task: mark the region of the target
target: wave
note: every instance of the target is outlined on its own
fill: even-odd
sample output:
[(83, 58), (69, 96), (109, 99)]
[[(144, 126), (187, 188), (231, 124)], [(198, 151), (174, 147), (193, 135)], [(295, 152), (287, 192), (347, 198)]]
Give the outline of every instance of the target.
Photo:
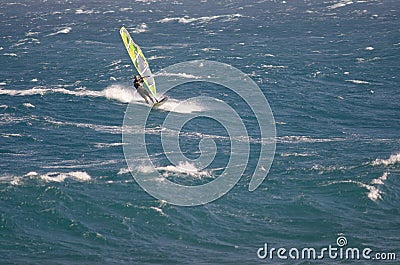
[(153, 76), (159, 76), (176, 77), (192, 79), (200, 79), (204, 77), (199, 76), (191, 75), (193, 74), (179, 73), (171, 73), (165, 72), (161, 72)]
[(0, 89), (0, 95), (19, 96), (43, 95), (53, 93), (58, 93), (70, 95), (81, 96), (88, 96), (99, 97), (104, 95), (104, 92), (100, 91), (92, 91), (81, 88), (74, 90), (70, 90), (63, 88), (54, 88), (36, 87), (32, 87), (34, 88), (23, 90), (16, 90)]
[(345, 81), (354, 83), (355, 84), (370, 84), (370, 82), (361, 80), (345, 80)]
[(295, 152), (291, 153), (281, 153), (280, 156), (283, 157), (288, 157), (292, 156), (297, 157), (307, 157), (314, 156), (314, 154), (306, 153), (300, 153)]
[(362, 188), (364, 188), (369, 191), (368, 192), (367, 196), (369, 199), (373, 201), (377, 201), (378, 199), (382, 199), (382, 195), (383, 193), (378, 187), (371, 185), (366, 184), (359, 181), (349, 180), (344, 180), (342, 181), (333, 181), (327, 184), (328, 186), (330, 185), (346, 183), (356, 184), (358, 186)]
[(130, 32), (138, 34), (141, 33), (146, 32), (148, 29), (148, 27), (146, 23), (142, 23), (139, 25)]
[(384, 171), (383, 175), (375, 179), (371, 180), (371, 185), (363, 183), (359, 181), (349, 180), (337, 181), (333, 181), (327, 184), (328, 185), (338, 184), (343, 183), (350, 183), (355, 184), (360, 187), (363, 188), (367, 189), (368, 191), (367, 197), (374, 202), (378, 200), (378, 199), (383, 200), (382, 196), (384, 193), (380, 188), (381, 185), (384, 185), (387, 178), (390, 173)]
[(19, 56), (15, 53), (4, 53), (3, 55), (6, 56), (15, 57)]
[(69, 32), (73, 29), (70, 27), (67, 27), (63, 28), (57, 31), (58, 32), (51, 33), (47, 35), (46, 36), (46, 37), (50, 36), (54, 36), (60, 34), (66, 34), (71, 33)]
[(75, 14), (92, 14), (96, 12), (93, 10), (89, 10), (77, 9), (75, 12)]
[(22, 185), (25, 179), (38, 179), (47, 182), (56, 182), (61, 183), (68, 179), (71, 179), (75, 181), (82, 182), (86, 182), (92, 179), (88, 173), (84, 171), (74, 171), (65, 173), (57, 172), (51, 172), (43, 174), (39, 174), (39, 173), (32, 171), (22, 176), (4, 176), (0, 178), (0, 182), (4, 183), (5, 181), (14, 186), (18, 186)]
[(378, 159), (374, 160), (371, 164), (374, 166), (378, 166), (382, 165), (384, 166), (393, 165), (397, 163), (400, 163), (400, 153), (396, 153), (398, 154), (391, 155), (388, 159)]
[(115, 143), (99, 143), (95, 144), (95, 147), (98, 148), (107, 148), (119, 146), (122, 146), (123, 144), (122, 142), (119, 142)]
[(179, 23), (186, 24), (195, 22), (204, 23), (210, 22), (210, 21), (218, 19), (223, 19), (224, 22), (227, 22), (232, 21), (240, 17), (244, 16), (240, 14), (227, 14), (229, 15), (224, 15), (206, 16), (194, 18), (190, 18), (189, 16), (177, 17), (166, 18), (156, 21), (157, 22), (162, 23), (166, 23), (176, 21)]
[(105, 97), (109, 99), (114, 99), (124, 103), (128, 103), (136, 98), (140, 100), (140, 97), (135, 95), (134, 91), (121, 85), (112, 85), (101, 91), (97, 91), (87, 90), (84, 88), (79, 88), (74, 90), (70, 90), (63, 88), (57, 88), (35, 87), (24, 90), (20, 90), (0, 89), (0, 95), (19, 96), (25, 96), (40, 95), (42, 96), (48, 94), (56, 93), (84, 97), (82, 96), (95, 97)]
[(343, 138), (314, 138), (307, 136), (279, 136), (281, 137), (276, 137), (276, 141), (279, 143), (318, 143), (333, 142), (344, 141), (347, 139)]
[(87, 123), (77, 123), (73, 122), (59, 121), (54, 119), (50, 117), (44, 117), (44, 120), (49, 123), (52, 124), (60, 126), (74, 126), (80, 128), (87, 128), (92, 129), (96, 131), (108, 133), (113, 134), (121, 134), (122, 130), (122, 126), (103, 125)]
[(150, 166), (142, 165), (138, 166), (135, 171), (141, 173), (147, 174), (151, 173), (155, 171), (162, 172), (162, 176), (165, 178), (172, 174), (184, 175), (191, 176), (197, 178), (207, 177), (211, 177), (211, 173), (205, 170), (200, 170), (192, 163), (186, 161), (184, 162), (179, 162), (178, 165), (170, 165), (163, 167), (157, 167), (155, 168)]
[(340, 2), (327, 7), (329, 9), (335, 9), (347, 6), (348, 5), (353, 4), (354, 2), (350, 0), (342, 0), (344, 1), (340, 1)]
[(32, 104), (28, 102), (27, 103), (23, 103), (23, 106), (27, 108), (34, 108), (36, 107)]

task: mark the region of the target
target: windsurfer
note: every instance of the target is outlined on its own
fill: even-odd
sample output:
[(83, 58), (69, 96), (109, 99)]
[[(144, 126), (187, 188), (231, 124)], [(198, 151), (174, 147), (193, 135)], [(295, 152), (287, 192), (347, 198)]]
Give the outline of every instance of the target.
[(148, 105), (149, 103), (148, 99), (150, 99), (152, 103), (157, 102), (158, 104), (158, 100), (157, 99), (152, 97), (148, 91), (144, 88), (143, 83), (144, 79), (143, 78), (136, 75), (134, 77), (134, 86), (141, 97), (145, 100)]

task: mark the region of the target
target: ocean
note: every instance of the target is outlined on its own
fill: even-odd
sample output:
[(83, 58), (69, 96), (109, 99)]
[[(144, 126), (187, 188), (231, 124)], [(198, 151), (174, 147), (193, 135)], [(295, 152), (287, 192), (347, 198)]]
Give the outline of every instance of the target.
[[(0, 1), (0, 264), (330, 264), (335, 263), (368, 264), (378, 260), (395, 265), (400, 258), (400, 74), (400, 6), (397, 0), (354, 0), (250, 1), (230, 0), (214, 1), (108, 0), (30, 1)], [(191, 79), (165, 93), (170, 99), (159, 109), (151, 110), (134, 90), (132, 80), (136, 72), (121, 40), (119, 30), (124, 24), (147, 58), (160, 89), (165, 80)], [(237, 179), (236, 185), (206, 201), (185, 207), (153, 194), (139, 182), (151, 172), (159, 174), (157, 186), (164, 188), (167, 181), (186, 186), (202, 186), (224, 177)], [(237, 70), (246, 76), (236, 82), (238, 94), (223, 85), (205, 81), (184, 67), (172, 74), (163, 70), (176, 64), (203, 60)], [(127, 154), (127, 136), (147, 141), (136, 146), (145, 149), (147, 156), (135, 151)], [(249, 183), (256, 172), (265, 172), (266, 177), (255, 191), (249, 191)], [(169, 192), (168, 196), (192, 200), (198, 193)], [(133, 119), (148, 111), (149, 119), (145, 125), (135, 123)], [(260, 159), (265, 139), (270, 149), (269, 159)], [(273, 114), (273, 125), (263, 126), (260, 118)], [(211, 99), (208, 104), (189, 100), (200, 96)], [(264, 98), (269, 102), (264, 105), (252, 105), (251, 101)], [(257, 93), (244, 84), (247, 79), (259, 89)], [(212, 67), (204, 67), (206, 75), (217, 74)], [(346, 256), (348, 249), (359, 251), (359, 256)], [(273, 139), (263, 137), (263, 128), (270, 131)], [(206, 162), (204, 168), (197, 164), (203, 157)], [(155, 166), (150, 168), (143, 161), (151, 162)], [(241, 92), (251, 100), (244, 102)], [(214, 119), (218, 115), (225, 123)], [(169, 117), (169, 125), (162, 124)]]

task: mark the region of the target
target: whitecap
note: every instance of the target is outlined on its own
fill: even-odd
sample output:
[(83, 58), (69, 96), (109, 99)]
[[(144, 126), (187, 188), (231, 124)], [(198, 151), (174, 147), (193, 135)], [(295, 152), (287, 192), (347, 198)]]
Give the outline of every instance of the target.
[(32, 171), (22, 176), (9, 176), (3, 177), (0, 179), (1, 183), (5, 181), (10, 183), (11, 185), (18, 186), (23, 184), (23, 180), (26, 178), (33, 179), (38, 179), (42, 180), (46, 182), (59, 182), (59, 183), (63, 182), (67, 179), (71, 179), (76, 181), (83, 182), (89, 181), (91, 180), (91, 176), (87, 173), (83, 171), (76, 171), (65, 173), (55, 172), (51, 172), (43, 174), (42, 175), (34, 171)]
[(223, 22), (228, 22), (243, 16), (244, 15), (238, 14), (227, 14), (229, 15), (224, 15), (206, 16), (194, 18), (190, 18), (189, 16), (177, 17), (165, 18), (157, 21), (157, 22), (162, 23), (166, 23), (176, 21), (179, 23), (186, 24), (196, 22), (202, 23), (206, 23), (213, 20), (220, 19), (224, 19)]
[(330, 142), (343, 141), (346, 139), (342, 138), (314, 138), (306, 136), (281, 136), (276, 138), (276, 141), (282, 143), (321, 143)]
[(17, 133), (3, 133), (1, 134), (3, 138), (18, 137), (22, 137), (22, 135)]
[(145, 32), (148, 30), (148, 27), (146, 23), (141, 23), (141, 24), (137, 26), (137, 27), (132, 30), (132, 33), (136, 33), (137, 34)]
[(121, 175), (125, 174), (130, 173), (130, 172), (129, 168), (121, 168), (117, 174), (117, 175)]
[(123, 144), (122, 142), (118, 142), (116, 143), (96, 143), (95, 146), (97, 148), (106, 148), (118, 146), (122, 146)]
[(383, 175), (376, 179), (373, 179), (371, 182), (371, 184), (374, 184), (383, 185), (385, 181), (386, 181), (389, 174), (389, 172), (384, 172)]
[(75, 14), (90, 14), (94, 13), (94, 10), (89, 10), (77, 9), (75, 12)]
[(205, 177), (209, 177), (211, 176), (209, 172), (205, 170), (199, 170), (194, 164), (187, 161), (183, 161), (185, 162), (179, 162), (178, 165), (171, 165), (163, 167), (157, 167), (156, 169), (159, 171), (165, 171), (164, 177), (168, 176), (170, 172), (171, 173), (184, 174), (198, 178)]
[(199, 76), (196, 76), (191, 74), (183, 73), (172, 73), (164, 72), (160, 72), (153, 76), (161, 76), (176, 77), (192, 79), (200, 79), (203, 77)]
[(63, 173), (54, 172), (43, 174), (45, 175), (39, 175), (39, 178), (47, 182), (63, 182), (67, 179), (72, 179), (78, 181), (89, 181), (91, 180), (91, 176), (87, 173), (83, 171), (73, 171), (75, 172)]
[(343, 0), (337, 3), (327, 7), (329, 9), (335, 9), (347, 6), (348, 5), (353, 4), (353, 1), (345, 0)]
[(161, 172), (163, 177), (165, 178), (169, 176), (171, 174), (179, 174), (179, 175), (183, 174), (189, 176), (195, 177), (196, 178), (209, 177), (211, 176), (210, 172), (209, 172), (205, 170), (200, 170), (192, 163), (186, 161), (184, 162), (179, 162), (178, 165), (170, 165), (162, 167), (155, 167), (147, 165), (139, 165), (136, 169), (136, 171), (140, 173), (147, 174), (157, 171), (157, 172)]
[(103, 125), (87, 123), (78, 123), (72, 122), (58, 121), (50, 117), (45, 117), (44, 120), (49, 123), (52, 124), (59, 126), (74, 126), (80, 128), (86, 128), (101, 132), (113, 134), (121, 134), (122, 129), (121, 126)]
[(382, 196), (383, 192), (377, 187), (371, 185), (365, 184), (361, 182), (352, 180), (346, 180), (342, 181), (334, 181), (327, 184), (328, 185), (344, 183), (350, 183), (355, 184), (360, 187), (363, 188), (367, 189), (368, 191), (367, 197), (371, 200), (375, 202), (376, 201), (379, 199), (382, 199)]
[(384, 165), (383, 166), (393, 165), (397, 163), (400, 163), (400, 153), (399, 153), (391, 155), (388, 159), (378, 159), (374, 160), (371, 164), (374, 166)]
[(46, 37), (48, 36), (52, 36), (60, 34), (67, 34), (71, 32), (72, 28), (70, 27), (67, 27), (63, 28), (54, 33), (49, 33), (51, 34), (46, 35)]
[(367, 81), (352, 79), (354, 80), (345, 80), (345, 81), (354, 83), (355, 84), (369, 84), (371, 83)]
[(17, 54), (15, 53), (5, 53), (3, 54), (4, 56), (17, 57)]
[(202, 48), (201, 50), (206, 52), (215, 51), (220, 51), (222, 50), (218, 48), (206, 47), (207, 48)]
[(36, 107), (32, 104), (28, 102), (24, 103), (23, 102), (23, 106), (27, 108), (34, 108)]

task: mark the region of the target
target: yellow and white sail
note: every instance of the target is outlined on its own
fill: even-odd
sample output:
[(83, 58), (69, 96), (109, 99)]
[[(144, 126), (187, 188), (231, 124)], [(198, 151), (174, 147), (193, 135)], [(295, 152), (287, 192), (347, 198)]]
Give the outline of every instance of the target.
[(147, 88), (152, 94), (156, 98), (156, 87), (154, 78), (152, 74), (148, 63), (143, 53), (138, 45), (134, 42), (129, 33), (125, 27), (121, 27), (120, 32), (121, 37), (123, 41), (129, 55), (135, 67), (139, 74), (144, 80), (144, 82)]

